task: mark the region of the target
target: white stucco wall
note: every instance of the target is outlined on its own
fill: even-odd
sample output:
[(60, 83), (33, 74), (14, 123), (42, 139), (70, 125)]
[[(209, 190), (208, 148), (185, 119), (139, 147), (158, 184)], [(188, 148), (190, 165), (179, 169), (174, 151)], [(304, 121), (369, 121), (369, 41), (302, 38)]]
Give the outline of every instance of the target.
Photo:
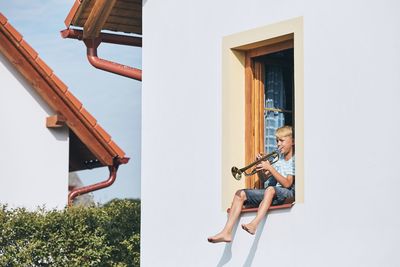
[(23, 78), (0, 53), (0, 123), (1, 127), (0, 142), (0, 162), (1, 170), (0, 179), (1, 183), (0, 190), (0, 204), (7, 204), (11, 207), (25, 207), (31, 209), (44, 205), (48, 208), (62, 208), (67, 204), (68, 184), (68, 156), (69, 151), (68, 132), (66, 128), (54, 130), (47, 129), (45, 125), (46, 117), (54, 115), (51, 110)]
[[(142, 114), (142, 207), (141, 266), (304, 266), (400, 266), (400, 260), (395, 253), (400, 237), (400, 217), (397, 205), (400, 180), (396, 169), (399, 147), (400, 114), (397, 107), (400, 96), (400, 28), (399, 3), (395, 1), (254, 1), (177, 1), (158, 1), (146, 0), (144, 4), (143, 22), (144, 28)], [(305, 173), (304, 203), (295, 205), (291, 210), (270, 213), (254, 238), (238, 227), (233, 244), (209, 244), (206, 238), (221, 229), (226, 219), (226, 213), (221, 212), (221, 126), (221, 42), (225, 36), (300, 16), (304, 18), (304, 147)], [(248, 222), (253, 215), (245, 215), (240, 222)]]

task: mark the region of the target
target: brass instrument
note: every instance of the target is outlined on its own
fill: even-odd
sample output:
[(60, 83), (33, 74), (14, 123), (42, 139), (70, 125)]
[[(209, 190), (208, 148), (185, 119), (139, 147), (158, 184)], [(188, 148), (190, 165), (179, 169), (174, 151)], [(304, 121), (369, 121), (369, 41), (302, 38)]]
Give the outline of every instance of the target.
[(259, 159), (248, 165), (240, 169), (234, 166), (231, 168), (231, 172), (233, 176), (236, 180), (240, 180), (242, 178), (242, 174), (246, 175), (244, 176), (249, 176), (253, 175), (258, 172), (255, 167), (251, 172), (252, 173), (246, 173), (246, 170), (254, 166), (255, 165), (257, 165), (263, 161), (269, 161), (271, 165), (277, 162), (279, 158), (279, 153), (276, 151), (274, 151), (270, 153), (263, 156)]

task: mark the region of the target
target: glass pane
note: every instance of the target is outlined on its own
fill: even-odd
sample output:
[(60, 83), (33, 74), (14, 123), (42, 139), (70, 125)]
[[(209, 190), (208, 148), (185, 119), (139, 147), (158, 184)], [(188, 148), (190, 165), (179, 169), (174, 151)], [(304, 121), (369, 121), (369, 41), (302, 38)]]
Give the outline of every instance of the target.
[(293, 106), (293, 48), (264, 56), (261, 60), (265, 63), (265, 108), (275, 109), (273, 110), (265, 110), (264, 115), (265, 129), (264, 133), (266, 153), (269, 153), (277, 149), (275, 134), (276, 129), (285, 125), (289, 125), (293, 126), (293, 112), (292, 114)]

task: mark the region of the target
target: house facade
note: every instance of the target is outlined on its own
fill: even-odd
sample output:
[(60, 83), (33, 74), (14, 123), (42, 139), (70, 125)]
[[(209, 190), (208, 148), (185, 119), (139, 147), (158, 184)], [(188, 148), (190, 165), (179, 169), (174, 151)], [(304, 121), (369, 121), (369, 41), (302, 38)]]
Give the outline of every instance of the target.
[[(2, 125), (1, 144), (3, 151), (1, 158), (2, 166), (5, 170), (1, 178), (2, 185), (0, 189), (0, 204), (6, 204), (10, 207), (25, 207), (33, 210), (39, 206), (49, 208), (64, 208), (67, 204), (72, 205), (75, 198), (83, 194), (104, 188), (112, 185), (116, 178), (119, 165), (127, 163), (129, 159), (97, 121), (84, 107), (71, 91), (25, 40), (2, 13), (0, 13), (0, 115), (0, 121)], [(91, 169), (101, 167), (109, 167), (110, 175), (92, 185), (76, 187), (69, 186), (68, 181), (69, 173), (81, 170)]]
[(53, 115), (53, 111), (45, 101), (32, 89), (30, 85), (2, 54), (0, 54), (0, 79), (1, 83), (0, 98), (0, 116), (2, 127), (2, 137), (0, 142), (2, 149), (1, 160), (4, 171), (1, 177), (3, 184), (0, 188), (0, 203), (16, 207), (24, 206), (32, 209), (45, 204), (49, 207), (62, 207), (66, 205), (68, 190), (68, 157), (69, 153), (68, 128), (62, 128), (55, 130), (50, 130), (45, 127), (45, 118)]

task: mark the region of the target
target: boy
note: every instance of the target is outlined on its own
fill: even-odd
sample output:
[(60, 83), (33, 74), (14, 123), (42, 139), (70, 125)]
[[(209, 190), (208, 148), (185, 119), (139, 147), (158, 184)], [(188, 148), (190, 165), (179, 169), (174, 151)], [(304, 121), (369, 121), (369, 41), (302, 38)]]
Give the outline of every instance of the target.
[[(281, 155), (280, 159), (276, 163), (272, 165), (267, 161), (260, 162), (256, 167), (259, 176), (262, 181), (269, 177), (266, 183), (267, 185), (266, 189), (249, 189), (239, 190), (235, 193), (226, 225), (218, 234), (208, 238), (208, 241), (212, 243), (227, 242), (232, 242), (232, 230), (239, 217), (244, 204), (247, 207), (258, 207), (258, 211), (256, 216), (250, 223), (241, 225), (242, 229), (253, 235), (255, 234), (258, 225), (265, 216), (269, 208), (272, 204), (276, 205), (283, 204), (287, 198), (294, 198), (294, 180), (295, 176), (294, 163), (294, 146), (293, 131), (291, 126), (284, 126), (276, 130), (277, 147)], [(258, 160), (262, 155), (257, 155)]]

